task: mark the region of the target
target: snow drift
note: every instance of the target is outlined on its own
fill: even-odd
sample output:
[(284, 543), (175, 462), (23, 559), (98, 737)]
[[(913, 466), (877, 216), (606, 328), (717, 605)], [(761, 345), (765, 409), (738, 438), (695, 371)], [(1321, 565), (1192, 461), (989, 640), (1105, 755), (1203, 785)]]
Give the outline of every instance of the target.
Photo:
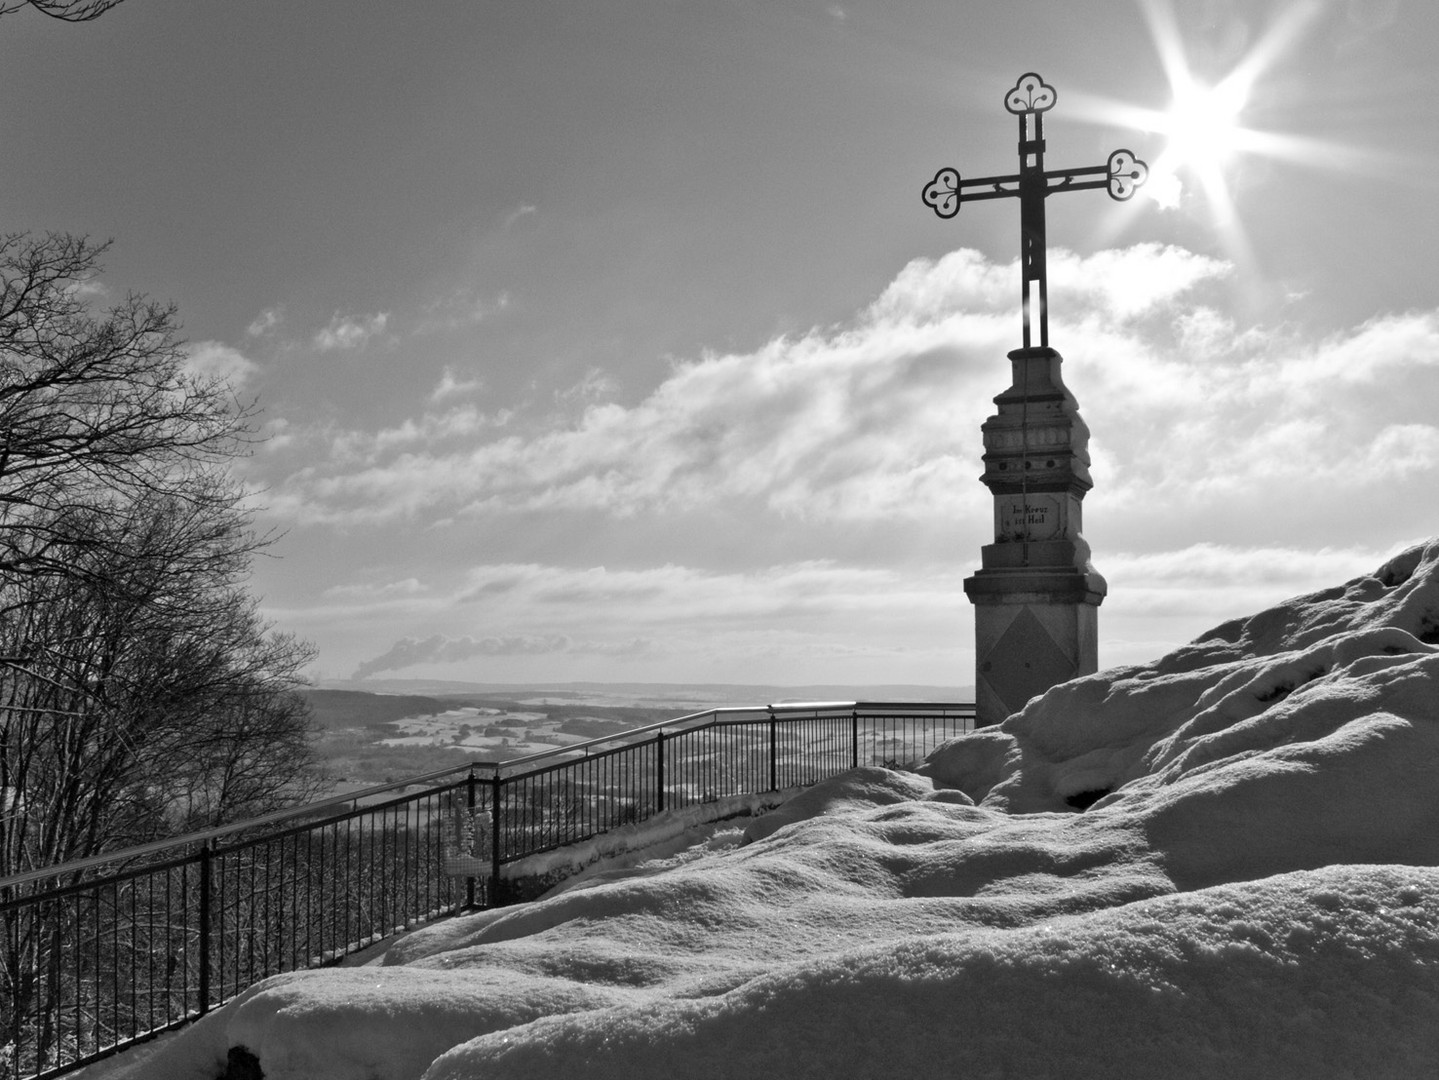
[(137, 1075), (213, 1079), (234, 1045), (255, 1053), (268, 1080), (476, 1080), (493, 1077), (906, 1077), (1411, 1076), (1432, 1074), (1439, 1063), (1439, 540), (1430, 542), (1347, 584), (1223, 625), (1151, 665), (1112, 670), (1057, 687), (996, 728), (946, 744), (914, 775), (861, 769), (813, 789), (751, 827), (745, 846), (692, 852), (533, 904), (453, 920), (398, 942), (381, 966), (280, 976), (252, 989), (135, 1066)]

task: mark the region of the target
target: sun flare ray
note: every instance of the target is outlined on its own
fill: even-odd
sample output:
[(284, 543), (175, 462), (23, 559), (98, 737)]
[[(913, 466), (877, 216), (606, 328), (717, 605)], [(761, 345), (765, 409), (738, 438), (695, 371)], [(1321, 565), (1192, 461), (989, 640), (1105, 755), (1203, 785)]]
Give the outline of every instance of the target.
[(1357, 151), (1312, 138), (1261, 131), (1247, 125), (1245, 116), (1262, 97), (1264, 76), (1299, 43), (1325, 8), (1319, 0), (1294, 0), (1278, 12), (1250, 46), (1224, 73), (1212, 78), (1195, 69), (1171, 0), (1141, 0), (1140, 7), (1171, 93), (1168, 106), (1159, 110), (1093, 97), (1082, 97), (1077, 112), (1089, 120), (1156, 134), (1164, 139), (1157, 156), (1150, 159), (1150, 179), (1142, 193), (1163, 208), (1207, 218), (1231, 256), (1242, 263), (1250, 254), (1234, 190), (1242, 157), (1260, 157), (1359, 170), (1366, 168), (1366, 157)]

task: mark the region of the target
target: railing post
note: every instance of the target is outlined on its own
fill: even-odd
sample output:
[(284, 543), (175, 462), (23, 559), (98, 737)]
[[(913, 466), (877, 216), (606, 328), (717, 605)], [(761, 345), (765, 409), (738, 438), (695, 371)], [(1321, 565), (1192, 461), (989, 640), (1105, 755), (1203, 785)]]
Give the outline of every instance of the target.
[(203, 842), (200, 850), (199, 913), (199, 1014), (203, 1015), (208, 1012), (210, 1003), (210, 960), (212, 931), (211, 920), (212, 866), (212, 842), (208, 839)]
[(497, 907), (500, 903), (502, 843), (501, 832), (502, 782), (499, 766), (496, 766), (492, 782), (491, 862), (491, 877), (487, 907)]
[(664, 812), (665, 808), (665, 736), (662, 728), (656, 734), (656, 813)]
[(858, 768), (859, 764), (859, 724), (858, 711), (857, 706), (852, 710), (852, 768)]
[(769, 737), (770, 791), (778, 791), (777, 768), (777, 721), (774, 711), (769, 709)]
[[(472, 765), (468, 771), (467, 782), (467, 808), (471, 839), (470, 852), (476, 857), (480, 856), (474, 844), (476, 826), (475, 821), (475, 812), (477, 801), (477, 791), (474, 767)], [(476, 882), (475, 875), (467, 876), (466, 895), (466, 908), (472, 910), (475, 906), (475, 896)]]

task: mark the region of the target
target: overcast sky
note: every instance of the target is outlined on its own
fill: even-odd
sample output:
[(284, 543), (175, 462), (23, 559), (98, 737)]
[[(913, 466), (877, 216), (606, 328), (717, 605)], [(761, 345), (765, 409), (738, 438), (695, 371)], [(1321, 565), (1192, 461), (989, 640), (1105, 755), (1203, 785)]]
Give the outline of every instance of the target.
[[(1038, 71), (1060, 94), (1046, 121), (1049, 167), (1097, 165), (1122, 146), (1158, 167), (1148, 195), (1120, 205), (1093, 190), (1049, 199), (1051, 336), (1092, 433), (1094, 489), (1085, 502), (1085, 532), (1111, 591), (1100, 613), (1100, 664), (1146, 660), (1226, 619), (1370, 569), (1392, 550), (1439, 531), (1439, 63), (1439, 6), (1428, 0), (1316, 0), (1312, 3), (1025, 0), (817, 0), (128, 0), (94, 23), (66, 26), (29, 10), (0, 18), (0, 228), (112, 236), (104, 285), (177, 301), (196, 366), (226, 372), (262, 404), (268, 441), (243, 468), (281, 537), (253, 577), (270, 619), (320, 646), (316, 674), (469, 679), (963, 684), (973, 681), (972, 611), (961, 590), (993, 528), (978, 436), (1019, 340), (1016, 202), (980, 202), (941, 222), (919, 192), (942, 165), (972, 176), (1015, 171), (1017, 127), (1001, 101), (1020, 73)], [(1198, 137), (1165, 119), (1186, 73), (1203, 86), (1227, 83), (1240, 127)]]

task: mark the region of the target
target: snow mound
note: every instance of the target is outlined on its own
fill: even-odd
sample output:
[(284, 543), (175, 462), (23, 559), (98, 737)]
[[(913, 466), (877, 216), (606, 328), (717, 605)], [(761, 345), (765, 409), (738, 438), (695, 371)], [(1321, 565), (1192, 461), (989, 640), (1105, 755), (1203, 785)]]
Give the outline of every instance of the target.
[[(744, 838), (748, 843), (765, 838), (786, 825), (817, 816), (842, 813), (914, 800), (933, 794), (933, 786), (921, 778), (878, 767), (860, 767), (833, 781), (813, 786), (801, 792), (777, 808), (753, 820), (745, 829)], [(965, 796), (963, 802), (973, 802)]]
[(1054, 688), (1001, 725), (940, 747), (916, 775), (864, 768), (818, 786), (752, 826), (746, 846), (711, 851), (527, 905), (461, 918), (413, 935), (389, 950), (384, 967), (294, 974), (259, 984), (146, 1060), (145, 1075), (213, 1080), (232, 1046), (247, 1046), (271, 1080), (470, 1080), (533, 1077), (955, 1077), (1408, 1077), (1432, 1074), (1439, 1059), (1439, 622), (1439, 542), (1430, 542), (1349, 583), (1222, 626), (1151, 665), (1108, 671)]

